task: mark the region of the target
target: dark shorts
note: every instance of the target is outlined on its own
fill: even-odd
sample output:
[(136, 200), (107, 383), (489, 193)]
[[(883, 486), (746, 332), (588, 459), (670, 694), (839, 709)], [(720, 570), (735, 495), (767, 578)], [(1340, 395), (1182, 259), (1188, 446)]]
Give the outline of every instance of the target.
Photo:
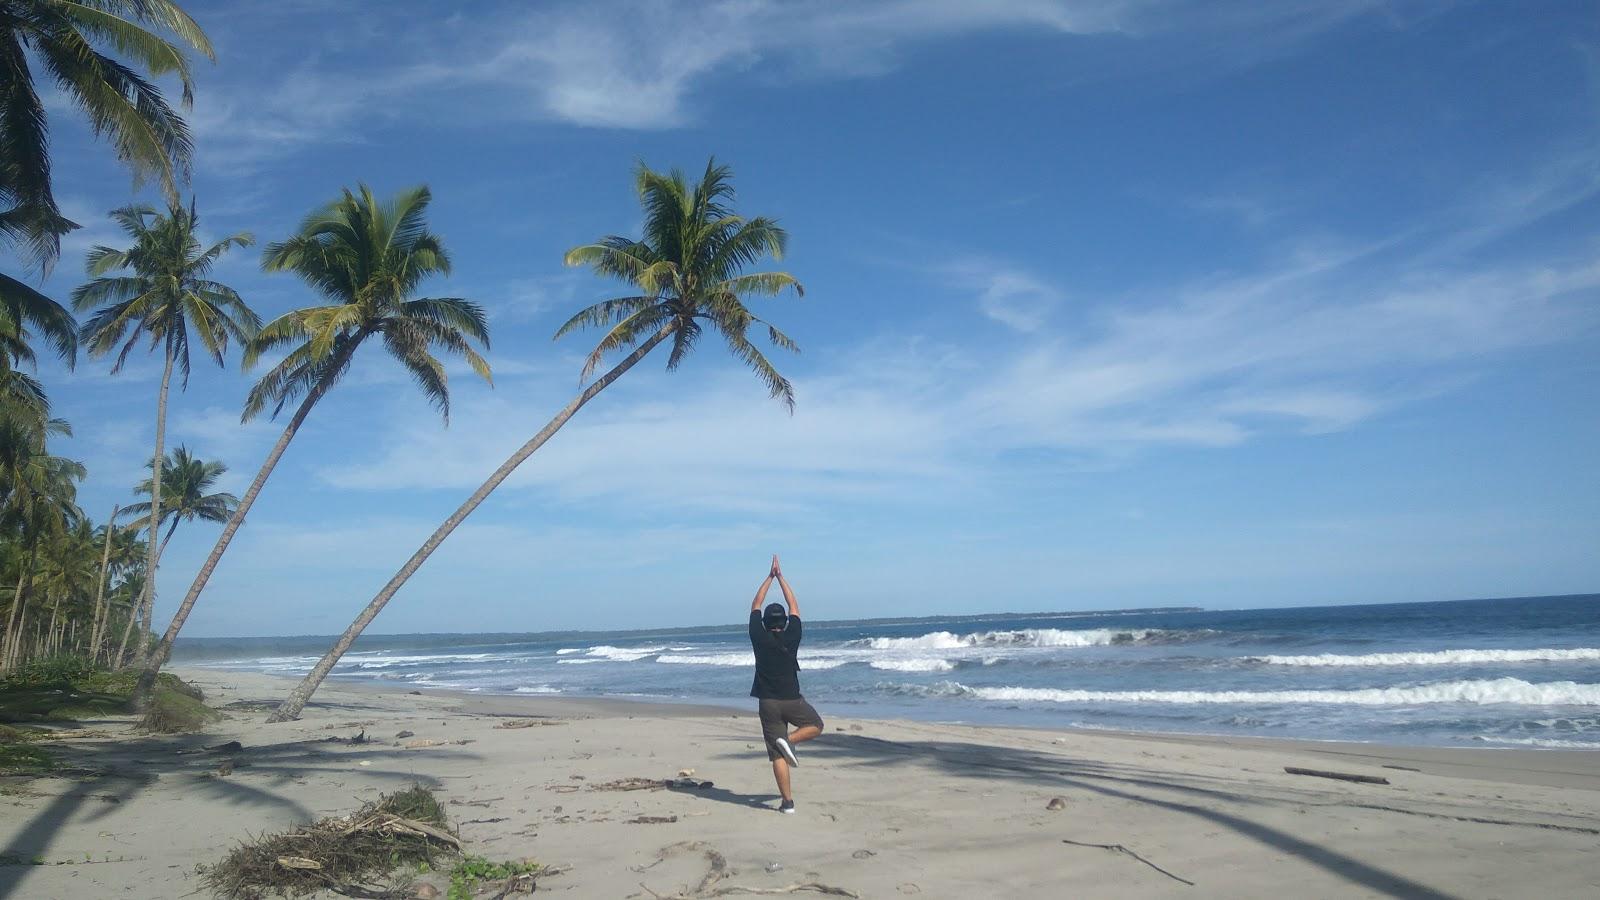
[(763, 698), (759, 700), (759, 714), (763, 735), (770, 760), (779, 758), (780, 754), (774, 742), (779, 738), (787, 737), (789, 725), (798, 728), (814, 726), (820, 729), (824, 727), (823, 720), (813, 707), (803, 698), (784, 700)]

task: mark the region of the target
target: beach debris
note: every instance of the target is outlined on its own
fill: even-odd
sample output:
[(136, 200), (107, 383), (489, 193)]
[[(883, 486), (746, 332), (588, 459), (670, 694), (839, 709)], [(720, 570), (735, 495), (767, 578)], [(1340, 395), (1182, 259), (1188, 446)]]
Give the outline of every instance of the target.
[(224, 760), (219, 764), (215, 774), (220, 777), (225, 777), (231, 775), (234, 769), (234, 764), (233, 760)]
[(1406, 766), (1386, 764), (1382, 768), (1421, 773), (1422, 769)]
[(1059, 811), (1066, 809), (1066, 801), (1061, 797), (1054, 797), (1046, 804), (1046, 810), (1051, 811)]
[(418, 749), (443, 745), (447, 742), (429, 739), (415, 739), (404, 742), (404, 749)]
[(1195, 886), (1195, 883), (1164, 869), (1132, 850), (1121, 844), (1105, 844), (1081, 842), (1063, 838), (1063, 843), (1075, 846), (1100, 849), (1127, 855), (1157, 871), (1166, 876), (1189, 886)]
[(693, 776), (696, 770), (693, 768), (685, 768), (680, 770), (676, 773), (678, 778), (689, 778)]
[(627, 820), (627, 824), (665, 824), (676, 823), (679, 818), (675, 815), (661, 816), (645, 815), (641, 815), (633, 819)]
[(440, 854), (457, 854), (461, 848), (460, 839), (450, 832), (442, 809), (430, 791), (418, 786), (381, 797), (349, 816), (328, 818), (287, 832), (263, 836), (239, 846), (218, 863), (199, 868), (204, 885), (227, 900), (244, 900), (272, 893), (295, 895), (330, 890), (350, 896), (403, 896), (393, 888), (374, 889), (374, 882), (395, 868), (425, 862), (433, 865)]
[(399, 740), (414, 737), (414, 732), (407, 730), (401, 730), (394, 735), (395, 739)]
[(512, 720), (495, 725), (495, 729), (522, 729), (531, 727), (557, 725), (564, 724), (561, 720), (539, 718)]
[(768, 863), (764, 868), (769, 875), (783, 870), (784, 866), (780, 863), (774, 861)]
[[(612, 781), (588, 786), (590, 790), (601, 791), (617, 791), (658, 790), (667, 787), (669, 783), (662, 780), (637, 777), (626, 777)], [(575, 779), (581, 779), (581, 776), (571, 776)]]
[(906, 895), (921, 894), (920, 886), (915, 883), (908, 882), (897, 885), (897, 892)]
[(852, 858), (859, 860), (866, 859), (876, 855), (875, 852), (867, 849), (860, 849), (852, 852)]
[(658, 893), (641, 882), (639, 886), (656, 900), (693, 900), (734, 895), (782, 895), (806, 892), (860, 899), (860, 895), (847, 889), (818, 882), (798, 883), (776, 888), (764, 888), (733, 884), (718, 885), (730, 875), (726, 858), (716, 849), (702, 841), (686, 841), (669, 845), (657, 851), (655, 862), (645, 866), (631, 867), (634, 872), (642, 872), (679, 853), (700, 851), (706, 856), (708, 871), (693, 889), (687, 889), (671, 894)]
[(233, 740), (218, 745), (210, 746), (205, 748), (206, 752), (214, 754), (219, 753), (229, 753), (238, 752), (243, 749), (243, 745), (237, 740)]
[(1359, 783), (1382, 785), (1390, 785), (1389, 779), (1379, 776), (1375, 776), (1291, 767), (1285, 766), (1284, 771), (1288, 774), (1323, 778)]
[(371, 767), (371, 761), (367, 760), (363, 760), (358, 762), (358, 765), (364, 767)]
[(430, 884), (422, 883), (413, 888), (412, 895), (413, 900), (438, 900), (442, 895), (438, 888)]
[(848, 730), (854, 732), (862, 732), (862, 727), (857, 724), (851, 724), (848, 726)]

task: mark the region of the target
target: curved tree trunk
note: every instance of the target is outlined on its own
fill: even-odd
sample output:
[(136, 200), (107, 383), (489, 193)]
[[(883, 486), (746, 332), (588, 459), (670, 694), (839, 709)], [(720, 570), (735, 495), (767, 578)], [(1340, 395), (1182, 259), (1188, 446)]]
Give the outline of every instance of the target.
[(154, 603), (159, 549), (158, 533), (161, 520), (161, 498), (163, 486), (162, 478), (164, 461), (164, 437), (171, 375), (174, 364), (174, 349), (170, 337), (166, 344), (165, 363), (158, 394), (154, 457), (152, 461), (151, 504), (147, 539), (149, 543), (140, 639), (135, 652), (135, 661), (143, 661), (148, 653), (148, 631)]
[(106, 594), (105, 589), (107, 585), (111, 547), (115, 529), (115, 520), (120, 510), (120, 505), (114, 504), (112, 512), (107, 521), (107, 530), (97, 584), (93, 624), (89, 646), (91, 661), (97, 663), (101, 652), (103, 630), (107, 624)]
[(169, 660), (175, 640), (237, 531), (242, 525), (249, 511), (268, 479), (311, 410), (327, 392), (333, 379), (344, 367), (366, 335), (364, 331), (353, 337), (328, 368), (330, 374), (313, 387), (291, 418), (226, 524), (213, 549), (202, 566), (165, 632), (159, 645), (144, 667), (135, 686), (132, 701), (136, 708), (144, 703), (162, 666)]
[(642, 359), (675, 330), (675, 323), (669, 322), (604, 375), (580, 393), (532, 438), (511, 455), (422, 545), (363, 610), (324, 657), (311, 670), (267, 721), (278, 722), (296, 719), (316, 689), (354, 641), (394, 595), (456, 528), (524, 461), (542, 446), (584, 405)]

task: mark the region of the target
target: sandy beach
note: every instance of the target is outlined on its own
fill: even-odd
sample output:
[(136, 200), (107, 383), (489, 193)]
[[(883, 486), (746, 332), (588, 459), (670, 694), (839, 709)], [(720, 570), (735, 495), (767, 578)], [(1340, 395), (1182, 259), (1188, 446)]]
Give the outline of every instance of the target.
[[(829, 732), (803, 749), (795, 780), (799, 814), (781, 817), (754, 715), (735, 699), (727, 709), (541, 697), (492, 697), (326, 686), (300, 722), (270, 726), (243, 705), (282, 697), (287, 683), (267, 676), (179, 668), (229, 715), (202, 735), (136, 737), (121, 720), (90, 724), (57, 747), (72, 777), (5, 779), (0, 786), (0, 852), (24, 863), (0, 866), (0, 896), (38, 898), (204, 896), (194, 867), (218, 860), (240, 839), (351, 811), (379, 794), (417, 782), (443, 797), (469, 852), (496, 859), (532, 858), (565, 871), (539, 879), (538, 891), (573, 897), (626, 898), (692, 894), (718, 859), (727, 870), (704, 895), (826, 884), (865, 897), (1269, 897), (1575, 897), (1600, 895), (1600, 752), (1428, 749), (1012, 729), (850, 719), (823, 709)], [(623, 779), (672, 779), (688, 768), (711, 788), (615, 790)], [(1287, 774), (1285, 766), (1385, 777), (1387, 786)], [(243, 749), (219, 755), (202, 749), (232, 740)]]

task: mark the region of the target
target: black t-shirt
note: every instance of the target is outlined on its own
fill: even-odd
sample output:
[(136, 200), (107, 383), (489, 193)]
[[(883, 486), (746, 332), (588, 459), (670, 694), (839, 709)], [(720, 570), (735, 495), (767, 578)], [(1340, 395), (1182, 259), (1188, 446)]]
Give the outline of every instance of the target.
[(764, 628), (761, 611), (752, 610), (750, 617), (749, 634), (755, 654), (756, 668), (750, 696), (759, 698), (788, 700), (801, 698), (798, 679), (797, 649), (801, 641), (802, 628), (799, 616), (789, 616), (786, 629), (777, 635)]

